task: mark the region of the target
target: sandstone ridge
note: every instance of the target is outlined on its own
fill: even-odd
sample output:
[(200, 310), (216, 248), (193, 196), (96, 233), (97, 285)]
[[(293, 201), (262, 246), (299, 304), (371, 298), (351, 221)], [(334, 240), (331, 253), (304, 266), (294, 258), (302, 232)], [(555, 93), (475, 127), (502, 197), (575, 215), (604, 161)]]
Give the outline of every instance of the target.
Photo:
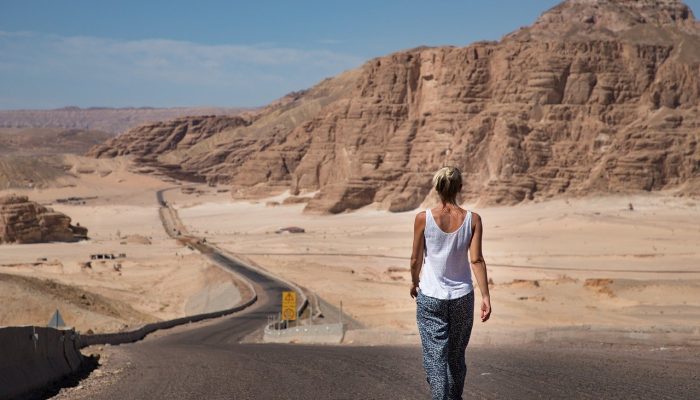
[(89, 151), (88, 155), (98, 157), (112, 157), (131, 154), (146, 159), (171, 151), (184, 149), (207, 138), (213, 134), (225, 130), (248, 124), (248, 120), (238, 116), (209, 116), (184, 117), (164, 122), (149, 123), (141, 125), (126, 132), (117, 138), (95, 146)]
[(9, 195), (0, 197), (0, 243), (33, 243), (59, 241), (64, 242), (73, 242), (87, 238), (87, 228), (71, 225), (71, 218), (61, 213), (42, 206), (29, 200), (26, 196)]
[[(700, 29), (690, 9), (678, 0), (569, 0), (547, 11), (530, 27), (519, 29), (497, 42), (480, 42), (464, 47), (417, 48), (374, 59), (359, 68), (324, 81), (305, 92), (293, 94), (260, 111), (248, 123), (202, 136), (185, 148), (158, 147), (153, 144), (139, 146), (149, 148), (155, 162), (214, 182), (232, 184), (235, 196), (262, 196), (290, 189), (293, 194), (318, 191), (306, 207), (306, 211), (340, 212), (375, 203), (391, 211), (411, 210), (421, 205), (430, 194), (430, 175), (443, 164), (460, 166), (467, 181), (464, 200), (492, 204), (511, 204), (534, 199), (602, 193), (675, 189), (681, 194), (700, 194), (700, 109)], [(128, 133), (109, 143), (110, 149), (91, 152), (98, 157), (122, 154), (139, 139)]]

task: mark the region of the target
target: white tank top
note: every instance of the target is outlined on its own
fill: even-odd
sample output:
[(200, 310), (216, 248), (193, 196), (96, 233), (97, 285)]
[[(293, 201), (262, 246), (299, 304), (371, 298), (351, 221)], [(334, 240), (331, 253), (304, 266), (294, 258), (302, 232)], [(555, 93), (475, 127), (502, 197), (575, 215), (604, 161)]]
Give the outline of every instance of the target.
[(434, 220), (431, 210), (426, 209), (426, 225), (424, 230), (425, 246), (423, 263), (419, 286), (422, 293), (427, 296), (440, 299), (456, 299), (468, 294), (473, 290), (472, 280), (468, 255), (468, 249), (472, 234), (472, 212), (468, 211), (462, 224), (456, 231), (449, 233), (442, 231)]

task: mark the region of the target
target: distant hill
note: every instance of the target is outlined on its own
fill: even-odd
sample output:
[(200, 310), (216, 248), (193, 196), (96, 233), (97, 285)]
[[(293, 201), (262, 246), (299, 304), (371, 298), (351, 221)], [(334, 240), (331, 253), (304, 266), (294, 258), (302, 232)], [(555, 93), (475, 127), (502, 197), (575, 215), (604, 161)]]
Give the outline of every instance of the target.
[[(218, 114), (223, 116), (206, 118), (235, 119), (237, 114), (245, 114), (246, 109), (231, 108), (87, 108), (68, 107), (54, 110), (0, 110), (0, 189), (62, 186), (71, 184), (76, 172), (70, 155), (83, 155), (90, 149), (105, 142), (119, 133), (152, 121), (167, 120), (182, 116), (194, 116)], [(167, 145), (159, 142), (159, 138), (147, 137), (144, 141), (150, 140), (162, 147)], [(173, 132), (172, 137), (179, 137), (179, 132)]]
[(90, 148), (105, 141), (113, 136), (113, 134), (95, 130), (70, 129), (58, 128), (0, 128), (0, 157), (9, 155), (18, 156), (37, 156), (63, 154), (83, 154)]
[[(136, 149), (132, 144), (136, 133), (123, 135), (90, 153), (101, 158), (132, 153), (175, 173), (233, 185), (236, 195), (262, 195), (282, 192), (317, 192), (306, 208), (313, 211), (340, 212), (374, 203), (395, 212), (419, 208), (431, 192), (431, 176), (441, 165), (457, 165), (466, 176), (465, 200), (491, 204), (512, 204), (535, 199), (605, 193), (673, 189), (684, 194), (700, 195), (700, 27), (689, 8), (679, 0), (568, 0), (544, 13), (532, 26), (520, 28), (497, 42), (478, 42), (466, 47), (415, 48), (374, 59), (359, 68), (324, 81), (309, 90), (285, 98), (260, 111), (248, 123), (197, 134), (197, 142), (163, 147), (141, 142)], [(171, 126), (173, 130), (189, 125), (184, 121), (141, 128), (139, 138), (171, 137), (168, 132), (146, 135), (147, 131)]]
[(117, 134), (144, 123), (161, 121), (186, 116), (217, 115), (237, 115), (250, 109), (238, 108), (197, 107), (183, 108), (104, 108), (99, 107), (89, 108), (66, 107), (61, 109), (47, 110), (0, 110), (0, 128), (55, 128), (89, 130), (95, 130), (113, 134)]

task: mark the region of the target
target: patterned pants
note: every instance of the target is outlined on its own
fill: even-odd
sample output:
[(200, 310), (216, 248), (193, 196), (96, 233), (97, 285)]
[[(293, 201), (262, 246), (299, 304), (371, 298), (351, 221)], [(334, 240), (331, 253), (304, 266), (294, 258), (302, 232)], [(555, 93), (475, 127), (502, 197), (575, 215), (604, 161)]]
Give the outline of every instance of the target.
[(417, 301), (417, 321), (423, 349), (423, 363), (431, 390), (433, 400), (461, 400), (467, 369), (465, 361), (465, 352), (470, 336), (473, 324), (474, 300), (473, 292), (458, 299), (446, 300), (438, 299), (423, 295), (419, 290)]

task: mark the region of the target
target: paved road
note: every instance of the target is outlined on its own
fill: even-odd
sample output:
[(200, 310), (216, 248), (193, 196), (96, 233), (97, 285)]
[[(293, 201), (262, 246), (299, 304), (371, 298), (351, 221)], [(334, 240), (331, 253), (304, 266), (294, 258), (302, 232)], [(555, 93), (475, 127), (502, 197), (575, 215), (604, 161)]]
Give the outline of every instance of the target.
[[(213, 323), (133, 344), (120, 346), (117, 350), (122, 369), (115, 382), (104, 385), (88, 396), (92, 399), (410, 399), (429, 398), (418, 347), (375, 347), (242, 344), (241, 339), (263, 327), (268, 315), (279, 310), (280, 291), (288, 289), (284, 285), (219, 254), (222, 260), (257, 286), (259, 301), (248, 310)], [(598, 399), (602, 398), (700, 399), (700, 363), (697, 349), (674, 349), (653, 352), (650, 346), (638, 349), (586, 347), (574, 348), (558, 345), (556, 347), (532, 346), (525, 348), (473, 348), (468, 353), (469, 372), (465, 398), (499, 399)]]
[[(401, 399), (429, 399), (420, 362), (420, 349), (416, 347), (291, 346), (236, 343), (236, 338), (229, 336), (230, 324), (247, 323), (234, 319), (207, 332), (198, 332), (125, 347), (131, 366), (121, 373), (120, 381), (89, 397), (96, 399)], [(678, 359), (661, 359), (645, 350), (640, 353), (611, 352), (600, 349), (546, 349), (538, 346), (526, 349), (508, 348), (475, 348), (468, 351), (469, 372), (464, 397), (485, 399), (700, 399), (699, 363), (682, 356)]]
[(220, 322), (142, 342), (119, 347), (130, 364), (121, 372), (118, 380), (89, 396), (95, 399), (316, 399), (426, 398), (426, 389), (420, 368), (420, 357), (415, 348), (359, 348), (340, 346), (311, 346), (244, 344), (238, 343), (246, 336), (261, 329), (267, 321), (267, 316), (279, 310), (282, 291), (290, 288), (220, 254), (216, 257), (258, 286), (259, 300), (253, 307), (235, 316), (224, 318)]

